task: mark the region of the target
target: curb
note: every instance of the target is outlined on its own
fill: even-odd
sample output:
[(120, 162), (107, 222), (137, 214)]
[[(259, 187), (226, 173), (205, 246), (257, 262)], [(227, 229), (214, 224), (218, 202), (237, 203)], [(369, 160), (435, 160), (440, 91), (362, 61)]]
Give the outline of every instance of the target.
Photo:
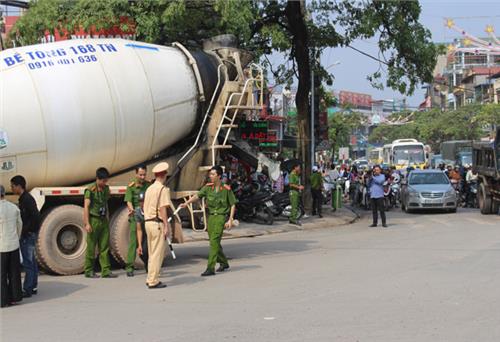
[[(303, 223), (301, 227), (294, 226), (287, 223), (281, 224), (274, 226), (268, 226), (262, 225), (260, 229), (254, 228), (243, 228), (239, 230), (235, 228), (229, 232), (224, 231), (223, 239), (247, 238), (281, 233), (297, 231), (311, 230), (316, 229), (332, 228), (339, 226), (351, 224), (360, 218), (360, 215), (350, 208), (344, 206), (344, 208), (354, 215), (349, 215), (343, 214), (339, 216), (327, 216), (323, 218), (316, 218), (312, 221)], [(203, 241), (208, 241), (208, 232), (189, 232), (189, 234), (184, 233), (184, 243)]]

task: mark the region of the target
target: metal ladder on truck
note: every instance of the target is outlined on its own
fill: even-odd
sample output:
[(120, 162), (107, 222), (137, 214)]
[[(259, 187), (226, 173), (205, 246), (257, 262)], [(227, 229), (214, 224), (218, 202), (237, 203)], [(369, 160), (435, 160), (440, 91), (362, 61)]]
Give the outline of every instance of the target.
[[(232, 145), (228, 143), (229, 138), (233, 129), (237, 128), (236, 122), (237, 118), (243, 114), (252, 119), (256, 119), (263, 106), (264, 84), (263, 67), (253, 63), (246, 69), (246, 75), (241, 71), (240, 80), (226, 81), (221, 93), (220, 102), (214, 108), (209, 126), (209, 131), (216, 131), (212, 135), (208, 137), (209, 141), (208, 149), (210, 150), (211, 160), (211, 165), (202, 166), (198, 167), (200, 172), (206, 172), (212, 168), (216, 164), (219, 151), (223, 149), (231, 149)], [(206, 231), (206, 225), (202, 228), (196, 228), (195, 214), (199, 214), (203, 215), (203, 222), (207, 222), (205, 207), (205, 202), (201, 200), (199, 209), (195, 209), (191, 203), (188, 207), (191, 217), (192, 229), (196, 231)], [(184, 201), (186, 201), (191, 196), (185, 196)]]

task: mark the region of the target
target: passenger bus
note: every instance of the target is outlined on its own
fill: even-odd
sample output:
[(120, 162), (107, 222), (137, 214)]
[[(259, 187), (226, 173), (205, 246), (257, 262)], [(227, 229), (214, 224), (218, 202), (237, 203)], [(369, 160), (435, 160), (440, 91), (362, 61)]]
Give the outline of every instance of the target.
[(369, 153), (369, 162), (374, 165), (383, 163), (383, 148), (373, 148)]
[(392, 144), (384, 145), (383, 151), (384, 159), (384, 163), (396, 167), (396, 169), (404, 169), (410, 166), (417, 168), (423, 169), (427, 162), (428, 154), (423, 143), (419, 142), (415, 139), (400, 139), (392, 142)]

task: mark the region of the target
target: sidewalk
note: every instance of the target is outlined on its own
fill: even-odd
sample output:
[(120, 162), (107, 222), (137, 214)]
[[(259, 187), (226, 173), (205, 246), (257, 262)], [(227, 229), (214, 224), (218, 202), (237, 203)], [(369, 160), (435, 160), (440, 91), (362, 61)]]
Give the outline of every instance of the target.
[[(278, 233), (311, 229), (326, 228), (331, 228), (352, 223), (358, 218), (357, 214), (347, 208), (339, 208), (336, 212), (332, 212), (330, 208), (325, 207), (323, 210), (323, 218), (309, 216), (301, 220), (303, 226), (299, 227), (290, 224), (286, 221), (277, 221), (272, 225), (267, 225), (243, 222), (240, 222), (240, 225), (224, 232), (223, 239), (228, 239), (246, 237), (252, 237)], [(203, 241), (208, 240), (208, 233), (194, 231), (190, 229), (183, 229), (185, 243), (196, 241)]]

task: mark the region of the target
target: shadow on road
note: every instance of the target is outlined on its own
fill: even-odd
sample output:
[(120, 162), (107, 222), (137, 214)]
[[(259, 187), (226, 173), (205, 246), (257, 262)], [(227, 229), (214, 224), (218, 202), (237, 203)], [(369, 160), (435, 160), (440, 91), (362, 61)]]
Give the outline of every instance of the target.
[(87, 287), (87, 285), (81, 284), (64, 282), (54, 281), (44, 281), (39, 287), (39, 291), (37, 295), (34, 295), (30, 298), (23, 299), (20, 305), (27, 305), (31, 304), (59, 298), (68, 296), (74, 293)]
[[(226, 241), (223, 245), (224, 252), (230, 261), (237, 259), (249, 259), (264, 256), (277, 255), (285, 253), (297, 253), (313, 249), (317, 241), (309, 240), (296, 240), (274, 241), (263, 241), (259, 239), (249, 238), (242, 238), (236, 240)], [(166, 267), (174, 267), (177, 265), (182, 265), (197, 264), (201, 261), (206, 261), (209, 249), (208, 242), (206, 246), (193, 246), (185, 245), (176, 249), (177, 258), (174, 262), (170, 257), (165, 264)]]

